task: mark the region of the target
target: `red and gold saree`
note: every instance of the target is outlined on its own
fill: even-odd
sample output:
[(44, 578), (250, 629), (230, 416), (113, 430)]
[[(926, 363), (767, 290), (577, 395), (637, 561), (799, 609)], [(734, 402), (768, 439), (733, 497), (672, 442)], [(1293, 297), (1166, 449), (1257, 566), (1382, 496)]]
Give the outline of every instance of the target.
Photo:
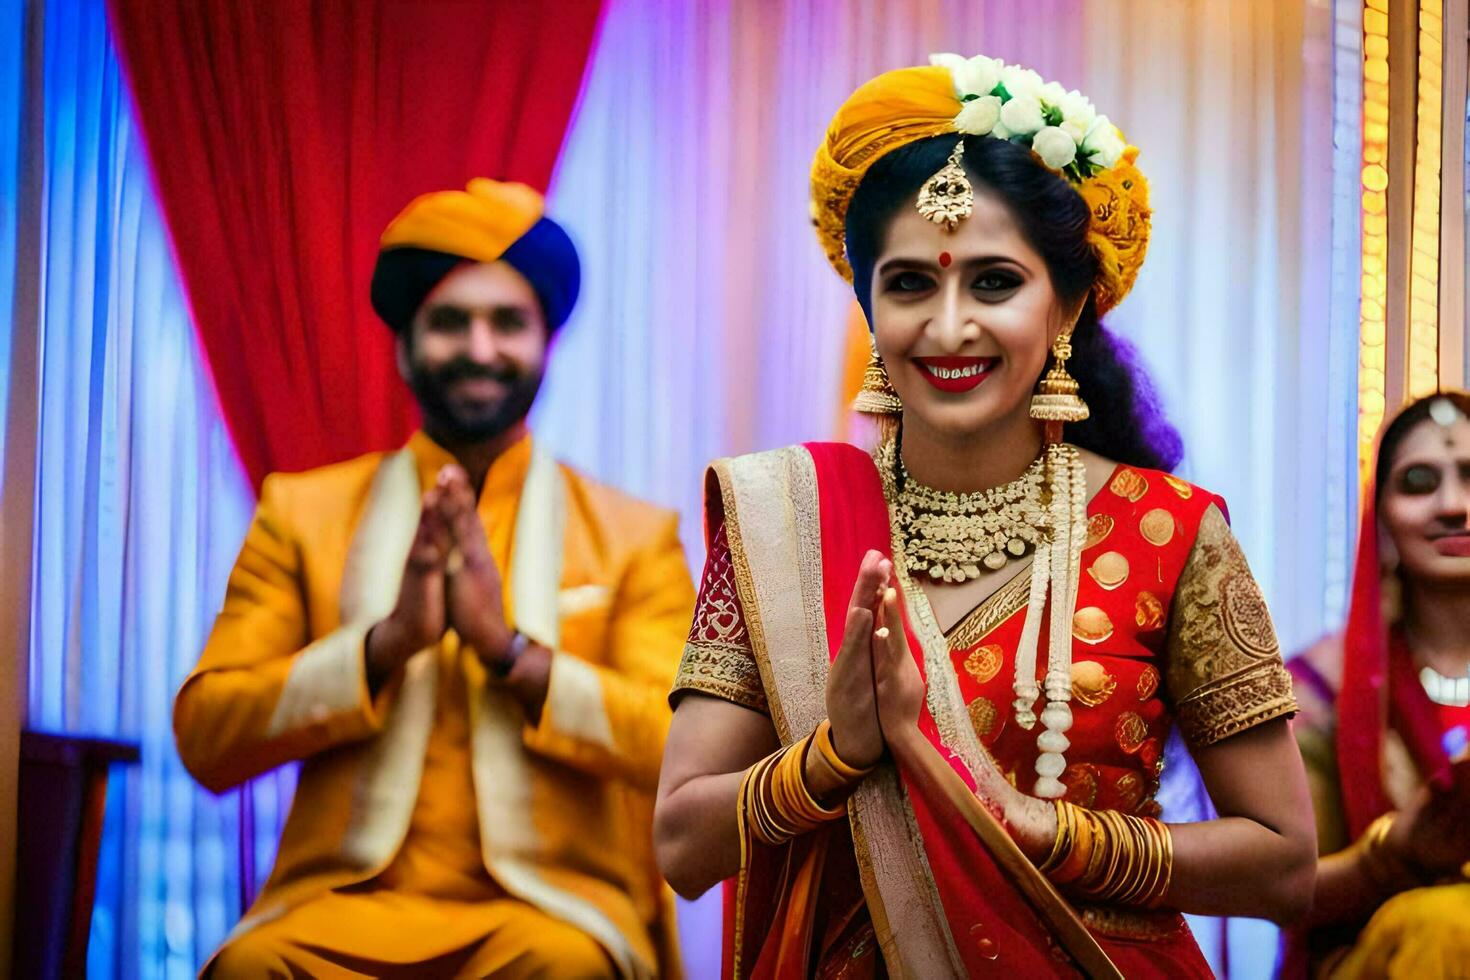
[[(1012, 661), (1028, 599), (1028, 572), (1022, 572), (944, 634), (922, 591), (904, 576), (898, 558), (909, 645), (927, 685), (920, 726), (939, 766), (912, 771), (884, 764), (849, 799), (848, 818), (777, 848), (748, 843), (738, 879), (727, 893), (726, 975), (731, 977), (1055, 975), (1209, 977), (1209, 969), (1179, 913), (1077, 905), (1061, 897), (1008, 842), (981, 835), (996, 826), (972, 794), (979, 766), (996, 765), (1021, 791), (1032, 791), (1039, 729), (1022, 730), (1009, 715)], [(1294, 710), (1294, 703), (1265, 607), (1213, 495), (1160, 472), (1119, 467), (1091, 504), (1074, 630), (1074, 724), (1064, 777), (1071, 803), (1151, 815), (1168, 731), (1177, 722), (1192, 745), (1208, 744)], [(845, 444), (812, 444), (716, 462), (707, 480), (709, 554), (700, 600), (675, 692), (699, 691), (767, 712), (783, 745), (805, 736), (825, 717), (824, 690), (828, 664), (838, 648), (856, 571), (866, 549), (895, 554), (879, 474), (868, 454)]]

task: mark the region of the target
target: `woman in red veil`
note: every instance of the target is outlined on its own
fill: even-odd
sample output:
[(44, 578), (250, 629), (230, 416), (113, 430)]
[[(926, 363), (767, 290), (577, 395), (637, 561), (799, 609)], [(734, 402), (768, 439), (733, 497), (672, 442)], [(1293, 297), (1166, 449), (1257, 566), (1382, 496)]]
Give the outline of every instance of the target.
[(1372, 485), (1367, 489), (1347, 627), (1343, 635), (1325, 640), (1289, 662), (1302, 711), (1293, 726), (1308, 768), (1317, 818), (1320, 859), (1315, 905), (1306, 924), (1288, 937), (1287, 975), (1432, 978), (1470, 975), (1470, 886), (1464, 879), (1470, 857), (1470, 763), (1464, 762), (1470, 726), (1470, 395), (1447, 391), (1412, 402), (1387, 425), (1378, 444)]

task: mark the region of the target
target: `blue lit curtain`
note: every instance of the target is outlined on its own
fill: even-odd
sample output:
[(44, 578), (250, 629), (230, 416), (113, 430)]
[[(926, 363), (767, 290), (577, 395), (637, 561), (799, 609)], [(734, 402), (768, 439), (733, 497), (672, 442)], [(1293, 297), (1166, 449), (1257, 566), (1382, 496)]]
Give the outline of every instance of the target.
[(9, 8), (0, 17), (0, 325), (4, 325), (4, 336), (0, 336), (0, 453), (2, 453), (5, 428), (3, 421), (8, 399), (10, 375), (10, 332), (8, 328), (14, 307), (19, 162), (25, 64), (23, 55), (25, 12), (24, 0), (10, 0)]
[[(252, 509), (252, 499), (216, 408), (150, 185), (149, 172), (108, 32), (102, 0), (48, 0), (45, 5), (43, 271), (40, 335), (39, 431), (28, 723), (33, 728), (121, 737), (141, 742), (142, 762), (112, 781), (89, 960), (93, 977), (189, 977), (239, 915), (237, 795), (214, 798), (196, 787), (178, 762), (169, 728), (172, 695), (197, 656)], [(267, 781), (256, 795), (273, 798), (274, 781)]]

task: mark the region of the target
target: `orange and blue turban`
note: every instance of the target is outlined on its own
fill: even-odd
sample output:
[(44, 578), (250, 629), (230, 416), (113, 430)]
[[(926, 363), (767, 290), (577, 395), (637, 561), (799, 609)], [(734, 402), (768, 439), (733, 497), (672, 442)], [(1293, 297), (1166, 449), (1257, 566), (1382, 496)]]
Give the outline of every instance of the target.
[(394, 331), (405, 331), (427, 296), (455, 267), (464, 262), (507, 262), (527, 279), (539, 299), (549, 329), (561, 327), (571, 313), (580, 289), (580, 264), (576, 249), (563, 228), (545, 215), (543, 195), (526, 185), (479, 178), (470, 181), (465, 190), (428, 193), (415, 199), (386, 227), (370, 287), (373, 309)]

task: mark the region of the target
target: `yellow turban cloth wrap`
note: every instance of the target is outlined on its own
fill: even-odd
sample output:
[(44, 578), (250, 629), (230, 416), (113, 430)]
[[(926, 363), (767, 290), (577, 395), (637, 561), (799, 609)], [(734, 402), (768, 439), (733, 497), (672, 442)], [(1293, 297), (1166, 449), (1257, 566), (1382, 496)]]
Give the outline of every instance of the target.
[(871, 164), (891, 149), (933, 136), (955, 131), (953, 121), (960, 107), (948, 69), (933, 66), (898, 69), (882, 74), (859, 87), (836, 112), (813, 162), (811, 174), (811, 207), (819, 239), (830, 263), (848, 283), (853, 279), (845, 254), (845, 221), (850, 200)]
[[(859, 87), (839, 108), (814, 159), (811, 172), (811, 215), (822, 247), (831, 265), (850, 284), (854, 278), (845, 254), (846, 214), (854, 192), (872, 164), (892, 149), (933, 136), (957, 132), (954, 121), (962, 106), (949, 70), (939, 65), (897, 69), (882, 74)], [(1151, 220), (1146, 179), (1136, 167), (1137, 148), (1129, 147), (1116, 165), (1074, 185), (1089, 206), (1092, 215), (1087, 237), (1100, 265), (1093, 292), (1099, 316), (1116, 306), (1133, 286), (1146, 251)]]
[(381, 318), (396, 330), (404, 330), (429, 292), (460, 262), (505, 262), (526, 276), (539, 298), (549, 326), (556, 330), (570, 314), (580, 288), (580, 266), (575, 247), (563, 229), (544, 214), (544, 197), (530, 186), (479, 178), (471, 180), (464, 191), (452, 190), (429, 193), (414, 199), (388, 226), (382, 236), (372, 284), (372, 303)]
[(456, 255), (476, 262), (495, 262), (544, 215), (544, 200), (541, 194), (525, 184), (499, 182), (484, 178), (471, 179), (465, 191), (451, 190), (424, 194), (415, 199), (388, 225), (381, 238), (380, 248), (414, 247)]

